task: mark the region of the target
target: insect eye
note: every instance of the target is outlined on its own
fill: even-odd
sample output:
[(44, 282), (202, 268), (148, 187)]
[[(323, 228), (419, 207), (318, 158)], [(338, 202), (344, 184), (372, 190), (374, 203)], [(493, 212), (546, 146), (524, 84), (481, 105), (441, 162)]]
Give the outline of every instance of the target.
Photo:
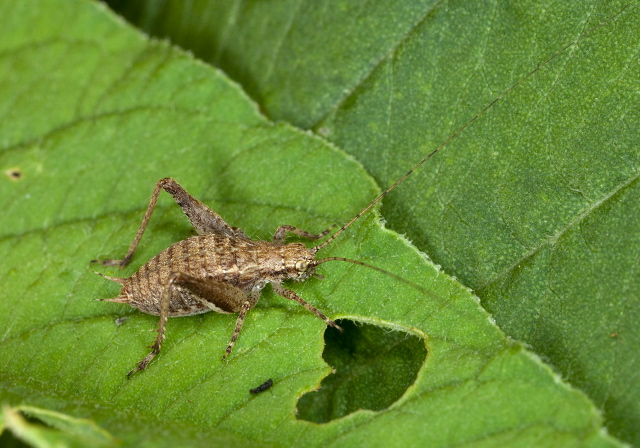
[(297, 261), (295, 266), (296, 270), (300, 271), (304, 271), (307, 269), (308, 265), (306, 261), (304, 260), (301, 260)]

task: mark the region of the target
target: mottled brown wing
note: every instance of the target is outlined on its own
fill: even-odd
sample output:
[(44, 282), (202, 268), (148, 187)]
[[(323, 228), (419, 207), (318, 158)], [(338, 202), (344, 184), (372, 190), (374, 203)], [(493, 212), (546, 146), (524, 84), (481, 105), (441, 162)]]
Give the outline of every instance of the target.
[(187, 274), (179, 274), (174, 283), (176, 287), (180, 290), (181, 294), (188, 293), (191, 299), (214, 311), (224, 313), (235, 313), (240, 311), (244, 302), (248, 299), (247, 295), (242, 289), (225, 282), (209, 279), (202, 279), (191, 276)]

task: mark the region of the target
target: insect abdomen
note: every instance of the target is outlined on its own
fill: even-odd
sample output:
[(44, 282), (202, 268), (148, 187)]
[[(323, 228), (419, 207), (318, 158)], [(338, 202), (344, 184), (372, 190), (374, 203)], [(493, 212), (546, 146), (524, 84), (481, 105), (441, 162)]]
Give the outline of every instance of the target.
[[(125, 280), (121, 294), (131, 297), (130, 304), (146, 313), (159, 315), (162, 296), (172, 275), (177, 273), (184, 274), (203, 280), (221, 280), (234, 286), (239, 284), (234, 251), (230, 247), (230, 237), (208, 234), (192, 237), (174, 244), (151, 259), (129, 278)], [(192, 293), (182, 288), (178, 285), (172, 293), (169, 312), (169, 316), (180, 316), (204, 313), (213, 310), (194, 298)], [(234, 310), (216, 310), (223, 312), (234, 312)]]

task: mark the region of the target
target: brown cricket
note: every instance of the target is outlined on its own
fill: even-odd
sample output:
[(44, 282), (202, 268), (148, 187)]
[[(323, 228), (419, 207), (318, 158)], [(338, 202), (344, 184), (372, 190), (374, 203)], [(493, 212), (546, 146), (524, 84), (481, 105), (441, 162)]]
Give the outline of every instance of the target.
[(171, 194), (199, 234), (174, 244), (151, 259), (129, 278), (121, 278), (99, 275), (123, 285), (119, 296), (102, 300), (128, 304), (145, 313), (160, 316), (157, 335), (150, 352), (127, 374), (127, 378), (140, 370), (144, 370), (161, 349), (168, 317), (189, 316), (213, 311), (221, 313), (239, 313), (233, 334), (224, 354), (223, 360), (231, 353), (242, 328), (248, 310), (255, 306), (264, 287), (270, 282), (274, 292), (301, 305), (331, 326), (340, 329), (338, 325), (294, 292), (282, 286), (284, 280), (302, 281), (316, 275), (316, 267), (328, 261), (342, 261), (362, 265), (384, 273), (424, 291), (421, 287), (383, 269), (355, 260), (339, 257), (316, 259), (316, 255), (416, 170), (511, 91), (569, 48), (624, 11), (625, 7), (610, 19), (598, 25), (561, 49), (500, 95), (419, 162), (324, 242), (309, 249), (300, 242), (285, 244), (287, 232), (315, 241), (330, 233), (331, 227), (317, 235), (289, 225), (278, 226), (271, 242), (250, 240), (241, 229), (229, 225), (215, 212), (191, 195), (172, 178), (164, 178), (157, 183), (142, 222), (123, 260), (102, 260), (103, 265), (124, 267), (129, 263), (141, 239), (156, 205), (159, 194), (163, 190)]
[(338, 325), (294, 292), (281, 286), (284, 280), (301, 281), (315, 275), (315, 267), (327, 261), (346, 261), (366, 265), (355, 260), (333, 257), (317, 260), (314, 255), (337, 236), (341, 230), (319, 246), (308, 248), (300, 243), (284, 244), (287, 232), (315, 240), (327, 235), (330, 229), (316, 235), (288, 225), (278, 227), (271, 242), (250, 240), (240, 228), (231, 227), (215, 212), (191, 195), (172, 178), (164, 178), (157, 183), (141, 225), (123, 260), (100, 260), (103, 265), (124, 267), (129, 263), (141, 239), (156, 205), (159, 194), (163, 190), (171, 194), (190, 221), (198, 234), (174, 244), (151, 259), (129, 278), (122, 278), (100, 275), (123, 286), (118, 297), (100, 300), (129, 304), (145, 313), (160, 316), (157, 336), (150, 352), (127, 376), (145, 369), (161, 348), (168, 317), (188, 316), (214, 311), (221, 313), (239, 313), (234, 332), (222, 360), (231, 353), (241, 330), (247, 311), (258, 303), (262, 289), (270, 282), (275, 293), (299, 303), (329, 325), (339, 329)]

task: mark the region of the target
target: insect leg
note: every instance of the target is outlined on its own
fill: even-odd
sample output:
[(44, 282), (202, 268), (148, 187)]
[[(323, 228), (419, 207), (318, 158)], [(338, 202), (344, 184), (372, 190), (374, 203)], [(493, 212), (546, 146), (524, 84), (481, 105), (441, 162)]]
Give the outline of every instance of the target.
[(148, 365), (155, 356), (160, 352), (164, 336), (166, 324), (168, 317), (171, 295), (171, 291), (176, 280), (179, 274), (172, 274), (169, 279), (164, 289), (161, 304), (160, 318), (157, 331), (158, 333), (153, 345), (148, 347), (153, 350), (144, 358), (127, 374), (127, 378), (130, 378), (136, 371), (145, 370)]
[(220, 216), (204, 204), (191, 195), (177, 182), (171, 178), (164, 178), (157, 182), (142, 222), (126, 254), (122, 260), (104, 260), (99, 262), (106, 266), (120, 266), (121, 268), (127, 265), (132, 257), (141, 239), (156, 206), (157, 200), (162, 189), (170, 194), (181, 208), (197, 232), (198, 234), (207, 233), (220, 233), (232, 236), (244, 236), (243, 232), (229, 226)]
[(278, 284), (272, 282), (272, 288), (275, 293), (282, 296), (286, 298), (297, 302), (321, 319), (325, 321), (328, 325), (333, 327), (341, 331), (344, 331), (336, 323), (325, 316), (321, 311), (317, 309), (300, 297), (293, 291), (285, 288)]
[(239, 229), (230, 226), (215, 212), (207, 206), (187, 192), (178, 182), (171, 178), (164, 178), (157, 183), (173, 197), (176, 202), (181, 208), (198, 234), (209, 233), (225, 234), (231, 236), (237, 236)]
[(318, 234), (313, 234), (309, 232), (303, 230), (289, 225), (283, 225), (278, 227), (271, 242), (282, 245), (285, 244), (285, 240), (287, 232), (290, 232), (302, 237), (313, 240), (319, 239), (328, 234), (336, 225), (330, 227), (324, 231)]
[[(242, 328), (244, 320), (248, 311), (253, 305), (252, 300), (246, 300), (243, 304), (236, 322), (236, 325), (231, 339), (222, 358), (223, 362), (226, 358), (232, 351), (236, 341)], [(259, 290), (257, 294), (260, 294)]]

